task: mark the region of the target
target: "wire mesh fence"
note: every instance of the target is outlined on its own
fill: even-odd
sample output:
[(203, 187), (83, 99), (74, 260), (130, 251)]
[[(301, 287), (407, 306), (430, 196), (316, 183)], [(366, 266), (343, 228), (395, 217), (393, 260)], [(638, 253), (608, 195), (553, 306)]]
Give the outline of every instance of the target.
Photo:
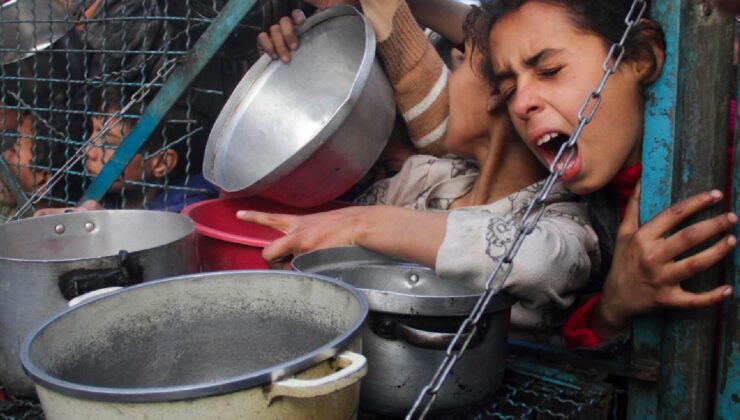
[[(5, 220), (31, 196), (35, 209), (75, 205), (91, 182), (110, 160), (133, 126), (144, 115), (148, 103), (155, 97), (172, 70), (193, 52), (193, 45), (218, 16), (228, 0), (1, 0), (0, 25), (0, 124), (2, 152), (0, 163), (0, 221)], [(192, 84), (181, 88), (181, 95), (104, 197), (100, 205), (107, 208), (144, 208), (177, 211), (190, 202), (214, 196), (217, 192), (200, 175), (202, 155), (210, 128), (231, 91), (251, 63), (257, 58), (256, 35), (290, 10), (301, 5), (298, 1), (260, 0), (251, 10)], [(45, 185), (56, 174), (56, 184)]]

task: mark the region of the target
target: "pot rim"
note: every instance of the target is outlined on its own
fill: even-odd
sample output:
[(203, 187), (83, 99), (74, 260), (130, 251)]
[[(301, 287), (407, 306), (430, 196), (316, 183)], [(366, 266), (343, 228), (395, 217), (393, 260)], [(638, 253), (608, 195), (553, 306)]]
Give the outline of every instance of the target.
[[(196, 231), (195, 224), (190, 218), (180, 214), (172, 212), (166, 212), (154, 210), (145, 210), (123, 209), (109, 210), (104, 209), (98, 210), (39, 216), (19, 220), (0, 225), (0, 231), (5, 226), (15, 226), (22, 223), (40, 223), (39, 220), (52, 221), (59, 218), (61, 222), (72, 217), (83, 218), (79, 215), (94, 213), (121, 214), (131, 214), (138, 213), (164, 215), (163, 217), (179, 218), (188, 224), (187, 232), (174, 240), (148, 248), (129, 251), (130, 255), (135, 255), (168, 246), (172, 244), (194, 235)], [(79, 261), (100, 259), (117, 258), (118, 252), (107, 255), (99, 255), (80, 258), (38, 259), (7, 257), (0, 254), (0, 263), (7, 261), (8, 262), (42, 264), (66, 263)]]
[[(368, 305), (363, 295), (358, 290), (347, 284), (332, 278), (320, 275), (279, 270), (235, 270), (178, 276), (144, 283), (126, 288), (88, 300), (53, 316), (29, 333), (22, 345), (20, 357), (25, 372), (35, 384), (68, 396), (97, 401), (138, 403), (143, 402), (159, 402), (201, 398), (240, 391), (274, 382), (313, 366), (339, 354), (360, 334), (368, 316)], [(59, 319), (70, 313), (78, 311), (101, 300), (112, 299), (128, 290), (154, 286), (177, 281), (196, 281), (218, 276), (240, 276), (254, 277), (267, 274), (295, 277), (307, 277), (327, 283), (344, 290), (352, 295), (359, 302), (359, 315), (350, 327), (333, 339), (320, 347), (304, 355), (270, 367), (220, 380), (191, 385), (144, 388), (116, 388), (82, 385), (62, 380), (45, 373), (34, 364), (29, 355), (31, 345), (37, 335)]]
[[(363, 288), (355, 286), (350, 282), (345, 282), (361, 291), (367, 300), (371, 311), (386, 314), (432, 316), (468, 316), (476, 305), (483, 291), (479, 293), (462, 295), (440, 295), (426, 296), (403, 292)], [(434, 272), (431, 268), (417, 264), (400, 260), (375, 252), (359, 246), (341, 246), (312, 251), (299, 255), (292, 260), (291, 265), (298, 272), (311, 273), (327, 276), (325, 270), (353, 267), (382, 265), (401, 268), (417, 268)], [(485, 313), (507, 310), (519, 300), (514, 296), (504, 291), (500, 291), (490, 302)], [(324, 262), (312, 264), (311, 258), (324, 258)]]
[(309, 159), (319, 150), (344, 123), (348, 116), (353, 112), (355, 105), (364, 91), (367, 80), (370, 76), (375, 61), (376, 41), (374, 32), (367, 20), (355, 7), (344, 5), (337, 5), (307, 19), (297, 30), (298, 37), (325, 21), (344, 16), (358, 16), (365, 25), (365, 41), (364, 53), (359, 65), (358, 71), (344, 100), (314, 138), (308, 140), (294, 153), (284, 158), (282, 162), (261, 176), (246, 182), (241, 178), (237, 186), (233, 185), (228, 187), (222, 186), (220, 180), (225, 179), (225, 174), (217, 168), (216, 160), (224, 160), (230, 140), (226, 140), (222, 134), (237, 111), (256, 85), (260, 85), (264, 74), (271, 75), (276, 67), (286, 65), (279, 60), (274, 60), (267, 54), (263, 54), (252, 66), (233, 91), (216, 120), (209, 136), (204, 154), (203, 175), (207, 180), (227, 192), (253, 195), (270, 188), (279, 182), (281, 178)]

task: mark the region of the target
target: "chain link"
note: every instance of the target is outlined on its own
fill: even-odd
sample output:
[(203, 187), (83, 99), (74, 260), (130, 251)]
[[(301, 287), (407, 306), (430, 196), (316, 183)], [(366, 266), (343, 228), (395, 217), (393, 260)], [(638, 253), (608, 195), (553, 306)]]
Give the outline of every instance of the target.
[[(578, 124), (570, 139), (562, 145), (550, 166), (550, 174), (537, 196), (531, 200), (522, 218), (522, 223), (518, 226), (516, 238), (502, 259), (499, 260), (493, 271), (487, 278), (484, 291), (470, 314), (461, 325), (447, 349), (445, 357), (429, 383), (423, 388), (406, 416), (406, 420), (422, 419), (428, 414), (436, 399), (440, 390), (456, 362), (462, 357), (470, 342), (471, 337), (475, 336), (480, 322), (490, 301), (504, 286), (513, 268), (513, 260), (526, 236), (533, 232), (545, 209), (544, 203), (555, 184), (568, 167), (575, 155), (575, 146), (584, 128), (592, 119), (601, 102), (601, 95), (608, 79), (617, 69), (625, 54), (624, 44), (635, 25), (640, 21), (647, 7), (646, 0), (634, 0), (625, 20), (626, 28), (619, 42), (612, 45), (602, 65), (604, 73), (596, 89), (589, 92), (578, 113)], [(467, 339), (461, 343), (462, 337), (467, 333)], [(493, 283), (500, 276), (501, 282)], [(534, 212), (535, 207), (539, 208)]]

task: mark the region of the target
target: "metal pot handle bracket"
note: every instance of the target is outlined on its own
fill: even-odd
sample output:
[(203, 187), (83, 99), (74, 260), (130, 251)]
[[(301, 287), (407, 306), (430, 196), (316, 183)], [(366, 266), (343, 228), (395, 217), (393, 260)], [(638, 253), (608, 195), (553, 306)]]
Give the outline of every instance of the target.
[(341, 369), (327, 376), (315, 379), (304, 379), (290, 378), (273, 383), (268, 394), (268, 404), (276, 398), (280, 397), (301, 398), (310, 398), (328, 395), (334, 392), (354, 384), (367, 374), (367, 360), (363, 355), (349, 351), (345, 351), (337, 356), (337, 364)]
[(100, 269), (74, 269), (59, 276), (58, 285), (61, 293), (65, 299), (70, 300), (76, 297), (99, 289), (111, 287), (125, 287), (143, 282), (142, 274), (143, 268), (134, 261), (130, 254), (124, 250), (120, 250), (118, 257), (118, 263), (116, 268)]
[[(446, 350), (456, 335), (455, 333), (449, 333), (433, 332), (414, 328), (399, 322), (393, 322), (393, 335), (398, 339), (406, 342), (417, 347), (435, 350)], [(481, 341), (484, 334), (485, 328), (479, 328), (470, 341), (469, 347), (472, 347)], [(467, 340), (470, 333), (464, 333), (459, 342), (462, 343)]]

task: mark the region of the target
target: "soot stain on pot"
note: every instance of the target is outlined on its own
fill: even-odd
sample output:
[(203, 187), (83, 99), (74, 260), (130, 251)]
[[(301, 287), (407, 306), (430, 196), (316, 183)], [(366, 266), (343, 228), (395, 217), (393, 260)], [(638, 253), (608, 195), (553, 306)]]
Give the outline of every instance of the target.
[(79, 342), (69, 343), (49, 369), (50, 374), (70, 382), (103, 387), (149, 387), (194, 384), (241, 375), (288, 361), (321, 347), (336, 336), (336, 331), (300, 318), (300, 312), (293, 317), (279, 310), (262, 313), (206, 308), (197, 308), (189, 317), (179, 310), (160, 310), (127, 319), (122, 324), (106, 329)]

